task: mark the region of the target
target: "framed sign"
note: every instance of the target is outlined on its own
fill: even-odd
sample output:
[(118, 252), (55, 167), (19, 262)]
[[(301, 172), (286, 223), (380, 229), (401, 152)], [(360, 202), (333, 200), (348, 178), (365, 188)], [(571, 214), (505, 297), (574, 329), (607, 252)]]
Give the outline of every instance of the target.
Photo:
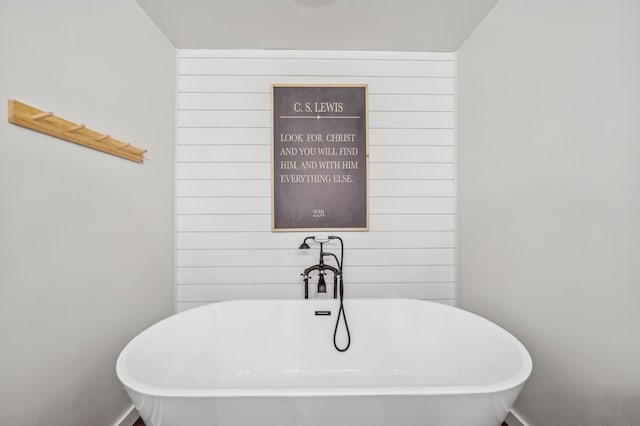
[(368, 230), (368, 115), (367, 85), (274, 85), (272, 91), (272, 230), (279, 231), (339, 229), (346, 230)]

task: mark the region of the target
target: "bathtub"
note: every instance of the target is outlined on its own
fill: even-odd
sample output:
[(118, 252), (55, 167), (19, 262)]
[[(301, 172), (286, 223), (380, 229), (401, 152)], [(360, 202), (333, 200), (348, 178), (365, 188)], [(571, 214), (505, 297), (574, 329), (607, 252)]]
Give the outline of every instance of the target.
[[(287, 300), (231, 301), (210, 304), (177, 314), (152, 326), (133, 339), (120, 354), (116, 368), (118, 376), (147, 426), (465, 426), (499, 426), (506, 416), (532, 370), (531, 358), (522, 344), (502, 328), (476, 315), (444, 304), (410, 299), (346, 299), (344, 304), (351, 335), (350, 350), (340, 353), (333, 346), (333, 336), (339, 301), (333, 300)], [(346, 335), (342, 326), (336, 339), (344, 346)]]

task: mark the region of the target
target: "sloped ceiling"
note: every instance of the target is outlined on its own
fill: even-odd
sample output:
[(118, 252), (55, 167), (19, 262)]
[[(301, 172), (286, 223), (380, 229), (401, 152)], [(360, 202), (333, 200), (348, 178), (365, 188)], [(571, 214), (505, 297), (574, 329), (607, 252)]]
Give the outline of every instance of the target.
[(421, 51), (456, 51), (461, 44), (471, 33), (499, 0), (226, 0), (136, 0), (142, 8), (177, 48), (238, 49), (295, 49)]

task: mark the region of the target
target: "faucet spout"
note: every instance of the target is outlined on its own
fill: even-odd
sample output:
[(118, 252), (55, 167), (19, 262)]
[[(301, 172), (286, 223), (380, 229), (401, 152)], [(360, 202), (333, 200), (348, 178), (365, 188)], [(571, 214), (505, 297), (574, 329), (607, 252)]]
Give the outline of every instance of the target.
[(319, 278), (317, 286), (317, 292), (320, 293), (326, 293), (327, 291), (326, 285), (324, 277), (324, 273), (320, 273), (319, 276)]

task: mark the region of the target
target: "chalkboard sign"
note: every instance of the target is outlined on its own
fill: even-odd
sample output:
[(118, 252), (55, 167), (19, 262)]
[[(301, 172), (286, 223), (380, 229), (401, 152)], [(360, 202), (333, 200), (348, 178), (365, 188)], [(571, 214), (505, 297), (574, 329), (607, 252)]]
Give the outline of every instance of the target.
[(368, 230), (368, 154), (367, 85), (272, 85), (273, 140), (272, 145), (272, 225), (274, 231), (339, 229), (346, 230)]

